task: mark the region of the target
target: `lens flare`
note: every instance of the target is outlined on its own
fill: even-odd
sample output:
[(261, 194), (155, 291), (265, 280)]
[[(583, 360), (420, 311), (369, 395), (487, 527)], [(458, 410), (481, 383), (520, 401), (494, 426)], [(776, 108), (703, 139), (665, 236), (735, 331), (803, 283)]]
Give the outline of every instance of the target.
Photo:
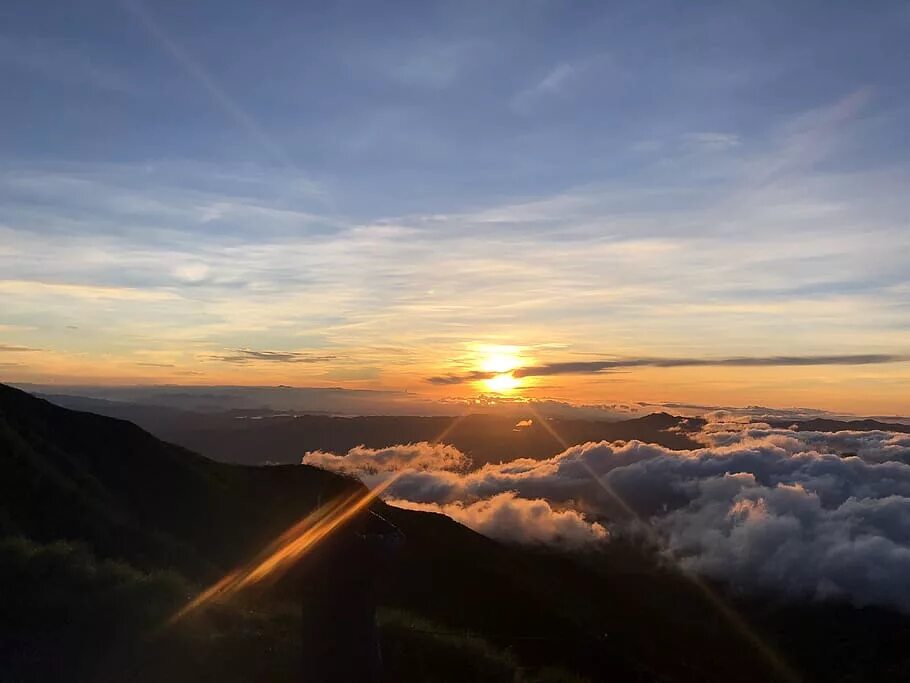
[(283, 533), (249, 563), (231, 572), (198, 595), (171, 617), (168, 623), (173, 624), (216, 599), (224, 599), (245, 588), (267, 579), (277, 579), (292, 567), (305, 554), (324, 539), (371, 504), (398, 477), (392, 477), (370, 490), (360, 489), (350, 494), (340, 496), (315, 510)]

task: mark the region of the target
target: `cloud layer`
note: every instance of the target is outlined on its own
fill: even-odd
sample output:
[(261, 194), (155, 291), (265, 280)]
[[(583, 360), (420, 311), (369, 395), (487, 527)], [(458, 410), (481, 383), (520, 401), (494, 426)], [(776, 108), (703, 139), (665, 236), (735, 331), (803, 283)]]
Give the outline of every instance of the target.
[(910, 611), (910, 586), (906, 581), (910, 560), (910, 435), (882, 431), (802, 432), (749, 422), (720, 413), (696, 436), (705, 447), (677, 452), (637, 441), (581, 444), (543, 461), (524, 459), (465, 471), (466, 458), (450, 445), (413, 444), (378, 450), (357, 448), (344, 455), (308, 453), (303, 461), (358, 475), (370, 486), (396, 473), (388, 494), (396, 505), (443, 513), (493, 538), (526, 543), (541, 543), (577, 547), (606, 542), (611, 531), (647, 522), (667, 553), (685, 569), (728, 582), (743, 590), (765, 591), (812, 599), (842, 598), (858, 605), (883, 605)]

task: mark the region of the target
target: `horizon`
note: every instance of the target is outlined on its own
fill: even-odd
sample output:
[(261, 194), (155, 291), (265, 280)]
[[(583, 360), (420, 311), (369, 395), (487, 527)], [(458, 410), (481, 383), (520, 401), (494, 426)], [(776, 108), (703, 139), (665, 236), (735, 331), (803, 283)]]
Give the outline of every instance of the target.
[(855, 415), (910, 415), (909, 230), (910, 143), (902, 133), (910, 100), (904, 73), (910, 15), (904, 2), (857, 7), (812, 3), (788, 12), (765, 5), (603, 7), (598, 5), (403, 3), (386, 12), (277, 5), (267, 14), (238, 2), (223, 6), (124, 2), (59, 9), (14, 2), (0, 36), (0, 76), (12, 91), (27, 92), (0, 112), (4, 144), (0, 153), (0, 372), (5, 382), (49, 384), (288, 385), (409, 392), (431, 401), (492, 396), (582, 404), (664, 402), (721, 405), (804, 406)]
[(828, 410), (811, 406), (727, 405), (710, 405), (669, 401), (644, 401), (585, 403), (567, 401), (551, 397), (532, 397), (495, 392), (460, 398), (430, 398), (415, 392), (358, 388), (279, 385), (98, 384), (87, 384), (10, 382), (9, 385), (40, 396), (109, 401), (126, 405), (175, 408), (180, 411), (214, 413), (233, 411), (344, 417), (460, 417), (474, 415), (523, 420), (527, 418), (615, 422), (661, 414), (685, 418), (703, 418), (722, 414), (760, 422), (785, 420), (798, 421), (824, 419), (842, 422), (866, 419), (910, 425), (910, 416), (893, 413), (857, 413)]

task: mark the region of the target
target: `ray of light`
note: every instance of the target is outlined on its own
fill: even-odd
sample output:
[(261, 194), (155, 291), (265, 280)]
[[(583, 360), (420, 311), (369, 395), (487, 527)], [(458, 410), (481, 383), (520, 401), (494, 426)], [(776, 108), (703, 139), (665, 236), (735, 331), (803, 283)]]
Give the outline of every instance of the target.
[[(800, 677), (771, 646), (766, 643), (744, 618), (722, 599), (712, 587), (698, 576), (677, 565), (682, 576), (692, 584), (705, 597), (708, 602), (735, 631), (761, 655), (783, 679), (792, 683), (799, 683)], [(580, 462), (595, 482), (629, 517), (637, 522), (647, 535), (649, 540), (655, 547), (662, 548), (664, 544), (663, 539), (652, 526), (650, 521), (641, 517), (609, 483), (605, 477), (598, 476), (595, 470), (585, 461)], [(565, 450), (569, 447), (568, 443), (545, 418), (529, 403), (528, 408), (542, 425)]]
[(553, 427), (547, 419), (542, 416), (536, 409), (530, 401), (527, 405), (528, 410), (532, 413), (537, 423), (539, 423), (554, 439), (564, 450), (568, 449), (570, 445)]
[(339, 496), (306, 516), (275, 539), (249, 563), (234, 570), (195, 597), (169, 619), (168, 624), (173, 624), (216, 599), (224, 599), (245, 588), (269, 578), (277, 579), (289, 569), (316, 545), (371, 504), (397, 478), (397, 474), (372, 489), (358, 490), (351, 494)]
[(444, 428), (442, 432), (433, 439), (430, 443), (435, 444), (442, 442), (467, 416), (467, 413), (454, 417), (450, 423)]
[(153, 16), (141, 0), (120, 0), (125, 9), (136, 18), (149, 35), (157, 41), (162, 49), (198, 84), (229, 117), (263, 147), (273, 161), (277, 161), (290, 169), (293, 165), (285, 152), (244, 109), (231, 98), (200, 63), (191, 57), (183, 47), (173, 40)]

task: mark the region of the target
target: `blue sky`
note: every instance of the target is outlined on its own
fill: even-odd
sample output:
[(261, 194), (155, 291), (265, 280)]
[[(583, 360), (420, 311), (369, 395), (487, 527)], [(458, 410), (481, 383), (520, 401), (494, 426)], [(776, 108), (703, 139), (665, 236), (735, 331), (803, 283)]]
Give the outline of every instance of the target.
[[(201, 380), (245, 375), (242, 380), (416, 388), (429, 371), (469, 369), (482, 345), (516, 345), (534, 362), (562, 362), (577, 357), (907, 353), (910, 291), (908, 220), (910, 9), (900, 2), (584, 3), (545, 2), (359, 3), (7, 2), (0, 12), (0, 78), (7, 96), (0, 111), (0, 270), (0, 347), (35, 349), (3, 352), (0, 362), (17, 379)], [(817, 370), (803, 378), (844, 397), (859, 390), (885, 396), (876, 407), (898, 406), (906, 363), (883, 368)], [(584, 392), (650, 393), (642, 399), (690, 399), (694, 372), (666, 373), (668, 395), (653, 395), (656, 377), (590, 383)], [(725, 379), (706, 398), (731, 397), (731, 382), (771, 400), (796, 401), (805, 397), (746, 373)], [(260, 359), (233, 367), (231, 349), (294, 351), (322, 360), (288, 365)], [(575, 390), (546, 383), (538, 391), (572, 394)]]

